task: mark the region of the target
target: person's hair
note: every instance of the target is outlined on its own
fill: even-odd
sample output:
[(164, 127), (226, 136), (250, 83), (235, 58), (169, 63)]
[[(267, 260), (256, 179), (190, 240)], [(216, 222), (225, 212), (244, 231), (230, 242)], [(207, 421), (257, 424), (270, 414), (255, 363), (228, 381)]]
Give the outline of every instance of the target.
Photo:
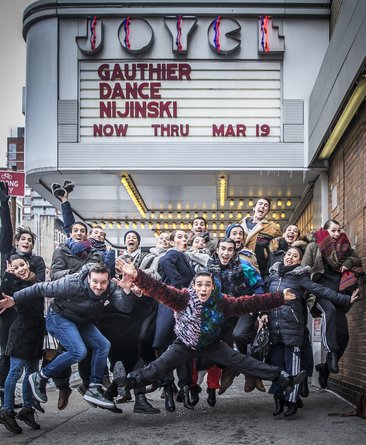
[(235, 251), (236, 245), (236, 244), (234, 240), (228, 237), (224, 237), (219, 239), (216, 247), (217, 247), (218, 250), (220, 246), (220, 244), (224, 243), (224, 242), (233, 244), (234, 249)]
[(326, 230), (329, 229), (331, 223), (335, 224), (339, 226), (340, 226), (340, 224), (337, 220), (333, 219), (330, 219), (326, 221), (323, 228)]
[(198, 238), (202, 238), (206, 244), (206, 241), (204, 235), (199, 234), (194, 236), (193, 237), (191, 241), (191, 243), (192, 245), (194, 241)]
[(287, 252), (292, 249), (296, 250), (299, 253), (300, 257), (301, 260), (304, 254), (304, 252), (301, 248), (297, 247), (290, 246), (288, 250), (287, 251)]
[(10, 264), (11, 263), (16, 260), (20, 259), (22, 260), (29, 265), (29, 264), (28, 260), (21, 255), (17, 254), (12, 254), (9, 259)]
[(89, 234), (92, 234), (93, 230), (96, 229), (100, 229), (104, 231), (104, 230), (101, 225), (97, 225), (93, 227), (89, 230)]
[(286, 224), (282, 232), (283, 233), (287, 232), (286, 231), (289, 226), (293, 226), (297, 227), (298, 231), (298, 237), (299, 239), (301, 234), (300, 231), (299, 227), (295, 224), (289, 223), (287, 224)]
[(170, 237), (169, 239), (172, 243), (174, 240), (175, 236), (178, 231), (181, 231), (185, 233), (186, 232), (182, 229), (178, 229), (174, 230), (174, 231), (170, 233)]
[(21, 237), (21, 235), (25, 234), (30, 235), (32, 239), (33, 245), (35, 244), (36, 236), (36, 235), (29, 227), (19, 226), (21, 227), (17, 227), (15, 237), (14, 236), (15, 241), (19, 241)]
[(213, 283), (213, 276), (211, 272), (205, 271), (199, 271), (201, 272), (197, 272), (193, 278), (193, 283), (195, 284), (197, 279), (202, 276), (207, 277), (209, 277), (212, 281)]
[(121, 259), (125, 261), (128, 260), (133, 261), (133, 257), (131, 255), (127, 254), (123, 254), (117, 257), (119, 258), (117, 259)]
[(263, 196), (261, 197), (259, 197), (256, 202), (256, 203), (260, 200), (264, 200), (268, 202), (269, 208), (270, 211), (272, 202), (271, 198)]
[(197, 217), (192, 220), (192, 224), (193, 226), (194, 221), (199, 220), (200, 220), (204, 222), (206, 227), (207, 227), (208, 223), (207, 225), (207, 220), (203, 217), (201, 216), (199, 216)]
[(110, 278), (110, 271), (108, 267), (101, 263), (93, 263), (89, 268), (89, 273), (88, 271), (89, 278), (93, 272), (96, 273), (107, 273), (109, 278)]
[(72, 232), (74, 226), (76, 225), (80, 225), (84, 227), (85, 229), (86, 235), (88, 232), (88, 228), (86, 224), (84, 222), (80, 221), (77, 221), (73, 223), (70, 227), (70, 232)]

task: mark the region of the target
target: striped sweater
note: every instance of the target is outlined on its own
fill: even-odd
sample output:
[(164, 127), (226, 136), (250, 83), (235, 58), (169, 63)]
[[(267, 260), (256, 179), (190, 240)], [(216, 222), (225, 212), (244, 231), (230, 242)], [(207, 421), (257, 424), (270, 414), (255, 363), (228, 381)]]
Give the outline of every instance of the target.
[(256, 313), (269, 310), (282, 305), (284, 301), (282, 292), (270, 293), (252, 296), (231, 297), (221, 293), (217, 288), (213, 291), (209, 299), (204, 303), (199, 300), (193, 288), (187, 289), (177, 289), (153, 278), (149, 276), (139, 269), (138, 274), (134, 281), (137, 286), (142, 290), (144, 294), (153, 298), (169, 307), (174, 311), (176, 323), (175, 326), (175, 332), (177, 336), (185, 345), (194, 350), (203, 349), (219, 338), (221, 332), (221, 328), (226, 318), (237, 316), (246, 313)]

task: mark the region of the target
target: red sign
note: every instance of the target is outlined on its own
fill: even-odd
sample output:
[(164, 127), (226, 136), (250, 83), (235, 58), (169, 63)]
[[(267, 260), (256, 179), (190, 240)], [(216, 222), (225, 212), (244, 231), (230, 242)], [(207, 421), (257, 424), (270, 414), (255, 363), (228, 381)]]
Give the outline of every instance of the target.
[(23, 197), (25, 194), (25, 172), (4, 171), (0, 171), (0, 181), (7, 183), (9, 190), (9, 195)]

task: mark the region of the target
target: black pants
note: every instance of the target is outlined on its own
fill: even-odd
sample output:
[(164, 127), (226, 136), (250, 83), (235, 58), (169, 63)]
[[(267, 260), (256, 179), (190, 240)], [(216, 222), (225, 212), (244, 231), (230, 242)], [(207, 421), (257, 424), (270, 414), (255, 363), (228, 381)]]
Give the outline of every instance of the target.
[(255, 329), (255, 325), (259, 314), (245, 314), (241, 315), (233, 331), (234, 340), (240, 352), (244, 354), (248, 354), (247, 348), (249, 344), (251, 344), (255, 337), (256, 332)]
[(317, 302), (317, 308), (322, 312), (322, 339), (325, 349), (329, 352), (336, 352), (339, 360), (341, 358), (349, 342), (349, 334), (346, 314), (343, 307), (335, 306), (332, 302), (318, 297)]
[(273, 381), (278, 377), (281, 371), (279, 367), (268, 365), (249, 356), (242, 354), (219, 340), (213, 343), (206, 348), (201, 350), (193, 350), (177, 339), (159, 358), (148, 365), (138, 370), (130, 372), (128, 376), (134, 378), (137, 386), (147, 385), (161, 379), (167, 374), (175, 369), (182, 364), (196, 357), (201, 357), (212, 361), (220, 366), (233, 368), (242, 373), (249, 374), (261, 379)]

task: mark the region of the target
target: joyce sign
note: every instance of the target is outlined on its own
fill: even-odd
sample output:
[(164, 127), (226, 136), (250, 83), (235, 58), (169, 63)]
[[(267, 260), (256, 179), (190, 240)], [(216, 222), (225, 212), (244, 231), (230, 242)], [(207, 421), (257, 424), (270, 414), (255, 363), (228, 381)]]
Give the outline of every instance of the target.
[(4, 171), (0, 171), (0, 181), (7, 183), (9, 190), (9, 195), (14, 196), (23, 197), (25, 194), (25, 173), (23, 172)]
[(191, 61), (187, 62), (167, 61), (128, 61), (123, 62), (107, 61), (100, 62), (84, 61), (80, 62), (80, 134), (82, 142), (90, 142), (102, 139), (106, 142), (115, 142), (122, 138), (129, 138), (134, 141), (172, 137), (193, 139), (201, 141), (216, 138), (234, 138), (253, 142), (259, 140), (273, 142), (280, 142), (281, 112), (281, 90), (280, 61), (226, 61), (223, 65), (210, 61)]

